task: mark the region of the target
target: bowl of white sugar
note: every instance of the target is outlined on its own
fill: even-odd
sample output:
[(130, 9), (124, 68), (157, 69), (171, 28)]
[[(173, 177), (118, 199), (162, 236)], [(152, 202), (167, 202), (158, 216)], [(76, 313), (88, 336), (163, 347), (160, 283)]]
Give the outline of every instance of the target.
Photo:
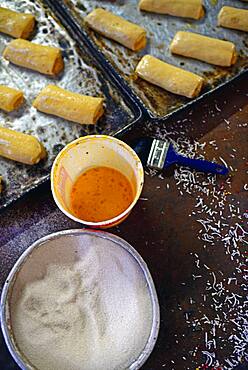
[(133, 247), (121, 238), (107, 232), (87, 230), (66, 230), (42, 238), (28, 248), (13, 267), (5, 283), (1, 298), (1, 326), (8, 349), (21, 369), (50, 370), (110, 370), (139, 369), (153, 350), (159, 332), (159, 308), (157, 296), (151, 276), (145, 262)]

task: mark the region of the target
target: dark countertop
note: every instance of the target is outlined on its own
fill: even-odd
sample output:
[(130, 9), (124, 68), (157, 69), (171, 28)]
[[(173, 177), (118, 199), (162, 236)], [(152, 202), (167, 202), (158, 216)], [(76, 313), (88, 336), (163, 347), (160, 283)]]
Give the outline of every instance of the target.
[[(158, 294), (161, 312), (161, 326), (158, 341), (152, 354), (143, 368), (144, 370), (225, 369), (248, 369), (248, 356), (246, 347), (248, 342), (247, 293), (247, 271), (246, 267), (247, 249), (247, 233), (248, 203), (247, 199), (248, 181), (247, 175), (248, 147), (247, 131), (248, 119), (248, 75), (204, 100), (193, 110), (189, 107), (183, 115), (179, 113), (168, 121), (136, 128), (123, 137), (129, 143), (133, 138), (147, 133), (173, 139), (184, 153), (204, 155), (207, 159), (227, 162), (232, 169), (230, 176), (223, 178), (192, 172), (185, 168), (178, 168), (164, 174), (146, 173), (144, 192), (135, 208), (126, 221), (109, 231), (122, 237), (132, 244), (146, 261), (154, 279)], [(13, 264), (24, 250), (35, 240), (52, 232), (64, 229), (79, 228), (78, 224), (65, 217), (57, 208), (53, 201), (48, 182), (2, 212), (0, 216), (0, 288)], [(1, 336), (0, 341), (0, 370), (17, 369), (6, 349)]]

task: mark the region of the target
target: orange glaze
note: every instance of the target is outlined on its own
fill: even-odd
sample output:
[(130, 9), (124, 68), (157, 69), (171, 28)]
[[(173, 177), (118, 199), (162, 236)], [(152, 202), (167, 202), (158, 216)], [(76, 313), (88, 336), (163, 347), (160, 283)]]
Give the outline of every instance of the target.
[(76, 217), (82, 220), (92, 222), (98, 222), (111, 219), (117, 216), (127, 209), (134, 199), (134, 194), (132, 186), (128, 179), (123, 174), (117, 170), (109, 167), (94, 167), (82, 173), (77, 179), (73, 185), (71, 193), (71, 207), (73, 212)]

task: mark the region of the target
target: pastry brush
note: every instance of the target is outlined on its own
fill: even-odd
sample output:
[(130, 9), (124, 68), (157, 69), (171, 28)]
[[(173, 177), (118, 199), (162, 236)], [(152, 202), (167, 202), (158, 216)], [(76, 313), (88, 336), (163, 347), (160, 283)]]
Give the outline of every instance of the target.
[(137, 154), (140, 158), (143, 165), (151, 168), (161, 170), (166, 169), (170, 166), (174, 164), (185, 166), (193, 168), (202, 172), (225, 175), (228, 173), (228, 168), (222, 165), (204, 160), (198, 159), (194, 159), (183, 156), (176, 152), (171, 142), (167, 140), (162, 140), (148, 137), (144, 137), (137, 140), (133, 143), (132, 147)]

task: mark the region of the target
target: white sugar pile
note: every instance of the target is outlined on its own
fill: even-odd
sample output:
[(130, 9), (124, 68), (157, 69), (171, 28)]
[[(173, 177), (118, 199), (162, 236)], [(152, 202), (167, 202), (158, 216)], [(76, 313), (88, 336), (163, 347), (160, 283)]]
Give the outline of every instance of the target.
[[(102, 370), (126, 369), (140, 353), (146, 344), (150, 333), (152, 322), (152, 307), (148, 288), (143, 274), (139, 266), (130, 254), (110, 241), (90, 236), (86, 234), (80, 242), (58, 249), (58, 263), (54, 263), (54, 255), (45, 261), (43, 256), (40, 263), (47, 266), (36, 272), (33, 267), (32, 280), (27, 270), (19, 273), (19, 280), (26, 280), (18, 294), (18, 284), (13, 289), (11, 307), (11, 319), (14, 338), (19, 349), (36, 369), (43, 370)], [(66, 254), (69, 249), (71, 254), (68, 262)]]

